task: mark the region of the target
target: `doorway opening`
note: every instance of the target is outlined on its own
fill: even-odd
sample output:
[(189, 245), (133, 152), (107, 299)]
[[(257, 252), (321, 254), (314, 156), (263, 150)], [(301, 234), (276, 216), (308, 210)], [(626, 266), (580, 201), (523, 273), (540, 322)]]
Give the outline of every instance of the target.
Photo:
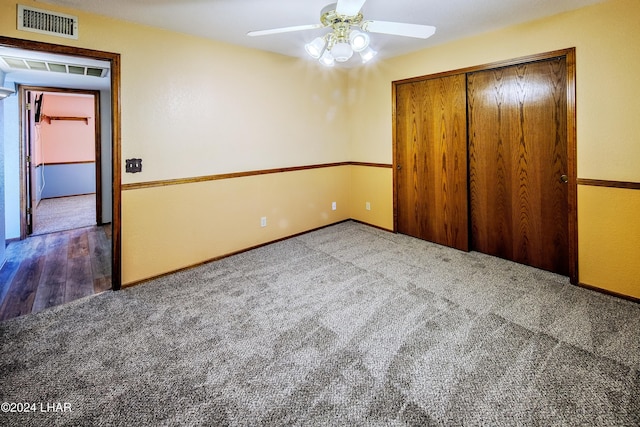
[[(110, 273), (109, 283), (99, 285), (116, 290), (121, 289), (121, 252), (120, 191), (121, 181), (120, 160), (120, 54), (46, 43), (0, 36), (0, 47), (23, 50), (36, 54), (64, 55), (79, 60), (94, 60), (107, 62), (110, 68), (108, 97), (103, 92), (86, 89), (71, 91), (60, 89), (64, 86), (34, 84), (27, 81), (20, 87), (18, 79), (14, 80), (18, 88), (18, 97), (26, 97), (28, 93), (33, 96), (44, 96), (45, 109), (48, 95), (86, 96), (94, 106), (93, 114), (84, 115), (45, 113), (39, 120), (47, 120), (46, 125), (42, 121), (39, 133), (45, 125), (50, 131), (54, 126), (74, 123), (91, 129), (95, 135), (95, 143), (93, 147), (94, 159), (89, 156), (83, 159), (54, 159), (60, 152), (53, 153), (41, 149), (39, 155), (45, 154), (44, 162), (35, 158), (36, 151), (27, 154), (25, 143), (21, 144), (19, 164), (21, 181), (19, 191), (25, 209), (15, 213), (25, 225), (20, 224), (20, 239), (12, 239), (11, 244), (34, 241), (39, 243), (28, 243), (32, 249), (60, 244), (62, 232), (46, 234), (39, 231), (38, 225), (42, 225), (43, 217), (35, 210), (37, 203), (31, 206), (31, 214), (35, 214), (35, 219), (29, 222), (26, 204), (38, 199), (40, 206), (44, 200), (64, 199), (78, 196), (62, 193), (49, 197), (47, 191), (56, 190), (56, 180), (61, 171), (63, 175), (71, 169), (85, 177), (91, 175), (90, 184), (95, 186), (94, 190), (80, 190), (81, 193), (92, 194), (93, 201), (90, 205), (92, 226), (81, 229), (90, 231), (98, 228), (105, 231), (107, 244), (102, 246), (104, 265), (98, 268), (108, 269)], [(88, 251), (97, 233), (77, 233), (68, 235), (69, 251)], [(22, 142), (27, 127), (21, 114), (15, 115), (20, 127), (19, 135)], [(43, 259), (35, 269), (41, 273), (47, 268)], [(87, 179), (78, 179), (74, 184), (87, 185)], [(33, 290), (27, 298), (34, 300), (37, 291)], [(35, 271), (23, 271), (14, 272), (14, 276)], [(5, 302), (9, 295), (5, 289), (2, 296)], [(70, 269), (78, 269), (82, 266), (77, 262)], [(39, 141), (46, 145), (52, 138)], [(92, 123), (88, 116), (92, 116), (96, 120)], [(74, 119), (59, 120), (66, 116)], [(14, 212), (7, 212), (2, 208), (6, 216)]]
[(104, 222), (102, 212), (103, 197), (100, 98), (100, 91), (27, 86), (19, 85), (20, 110), (22, 119), (22, 148), (27, 161), (24, 170), (25, 191), (22, 198), (21, 236), (32, 236), (112, 222), (108, 216)]

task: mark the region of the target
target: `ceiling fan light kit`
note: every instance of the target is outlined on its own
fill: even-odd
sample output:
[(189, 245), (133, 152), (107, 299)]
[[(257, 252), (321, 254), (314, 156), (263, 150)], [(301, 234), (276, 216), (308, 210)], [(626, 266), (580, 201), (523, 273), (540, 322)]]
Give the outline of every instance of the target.
[(359, 53), (362, 63), (367, 63), (376, 56), (377, 52), (369, 46), (370, 41), (369, 32), (426, 39), (434, 34), (436, 29), (432, 26), (381, 21), (364, 21), (360, 11), (366, 0), (338, 0), (338, 2), (327, 6), (322, 9), (320, 19), (321, 24), (304, 25), (248, 32), (248, 36), (260, 36), (272, 34), (320, 28), (332, 28), (331, 32), (316, 38), (305, 45), (305, 50), (310, 56), (326, 66), (334, 66), (336, 61), (342, 63), (348, 61), (355, 52)]

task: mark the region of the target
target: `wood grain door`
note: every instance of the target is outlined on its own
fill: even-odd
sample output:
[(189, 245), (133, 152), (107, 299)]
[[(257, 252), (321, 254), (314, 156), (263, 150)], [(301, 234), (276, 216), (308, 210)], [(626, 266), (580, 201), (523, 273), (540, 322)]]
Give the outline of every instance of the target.
[(567, 108), (566, 59), (562, 57), (467, 74), (468, 117), (469, 123), (469, 184), (472, 249), (561, 274), (569, 275), (568, 199), (567, 172)]
[(464, 73), (437, 78), (397, 84), (395, 88), (395, 144), (396, 228), (398, 232), (467, 251), (469, 247), (468, 224), (467, 156), (466, 93), (466, 79)]

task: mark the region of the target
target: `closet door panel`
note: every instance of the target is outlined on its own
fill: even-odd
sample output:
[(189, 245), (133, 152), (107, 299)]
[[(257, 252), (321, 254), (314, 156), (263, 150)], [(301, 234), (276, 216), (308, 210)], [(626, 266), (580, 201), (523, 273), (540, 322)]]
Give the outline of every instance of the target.
[(566, 64), (564, 57), (483, 71), (468, 74), (467, 84), (469, 124), (469, 182), (472, 249), (518, 262), (567, 275), (569, 271), (567, 159), (567, 119)]
[(466, 91), (466, 76), (461, 74), (400, 84), (396, 88), (396, 193), (397, 231), (426, 240), (468, 251), (469, 244), (468, 223)]

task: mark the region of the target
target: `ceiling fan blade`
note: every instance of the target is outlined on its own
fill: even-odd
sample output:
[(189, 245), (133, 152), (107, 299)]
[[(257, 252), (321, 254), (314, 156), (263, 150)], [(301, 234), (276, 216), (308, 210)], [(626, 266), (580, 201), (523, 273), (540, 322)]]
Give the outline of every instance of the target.
[(259, 36), (290, 32), (306, 30), (322, 28), (325, 26), (322, 24), (310, 24), (308, 25), (293, 26), (287, 27), (278, 28), (263, 30), (251, 31), (246, 34), (249, 36)]
[(336, 11), (337, 15), (348, 16), (356, 16), (360, 11), (366, 1), (367, 0), (337, 0)]
[(426, 25), (402, 23), (383, 21), (365, 21), (361, 26), (363, 30), (371, 32), (418, 38), (426, 39), (433, 35), (436, 31), (436, 27)]

